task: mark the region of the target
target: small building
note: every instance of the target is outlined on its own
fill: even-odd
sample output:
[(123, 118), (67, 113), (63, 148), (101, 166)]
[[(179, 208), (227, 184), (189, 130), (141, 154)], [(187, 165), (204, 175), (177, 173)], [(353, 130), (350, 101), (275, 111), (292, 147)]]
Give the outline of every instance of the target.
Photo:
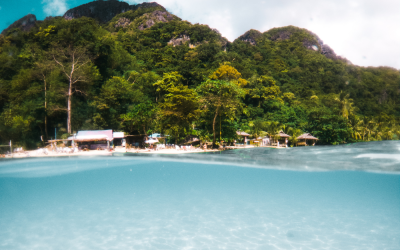
[(273, 137), (271, 141), (271, 145), (273, 146), (280, 147), (287, 147), (288, 145), (288, 139), (290, 136), (286, 134), (282, 131), (281, 131)]
[(265, 136), (261, 138), (262, 144), (260, 145), (265, 146), (271, 145), (270, 144), (270, 138), (267, 136)]
[(247, 137), (251, 135), (247, 133), (242, 131), (237, 131), (236, 134), (238, 135), (239, 139), (239, 140), (243, 142), (243, 145), (247, 145), (251, 142), (247, 140)]
[(309, 133), (305, 133), (298, 137), (297, 136), (298, 143), (297, 141), (296, 146), (307, 146), (309, 145), (314, 146), (318, 138), (317, 138), (313, 136)]
[(126, 137), (126, 143), (130, 146), (137, 148), (145, 147), (144, 146), (144, 142), (147, 140), (148, 136), (144, 135), (129, 135), (127, 136)]
[(258, 137), (254, 139), (250, 139), (250, 141), (249, 139), (250, 145), (259, 146), (268, 146), (270, 141), (271, 140), (267, 137)]
[(124, 132), (113, 132), (113, 145), (117, 147), (118, 146), (120, 146), (125, 147), (126, 145), (126, 137)]
[(77, 135), (73, 138), (73, 141), (78, 143), (79, 147), (79, 149), (88, 149), (92, 150), (103, 149), (109, 149), (111, 144), (113, 140), (113, 130), (88, 130), (86, 131), (78, 131)]

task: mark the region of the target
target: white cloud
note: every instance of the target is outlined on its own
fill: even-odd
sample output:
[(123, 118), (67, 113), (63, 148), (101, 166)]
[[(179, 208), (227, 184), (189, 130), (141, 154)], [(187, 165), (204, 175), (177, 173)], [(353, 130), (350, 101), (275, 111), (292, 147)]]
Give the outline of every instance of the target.
[[(195, 23), (208, 24), (211, 28), (216, 28), (227, 38), (232, 41), (250, 29), (256, 29), (263, 32), (275, 27), (291, 25), (307, 29), (315, 33), (339, 55), (344, 56), (356, 65), (367, 66), (390, 66), (400, 69), (400, 16), (398, 12), (400, 8), (400, 1), (396, 0), (328, 0), (324, 1), (306, 0), (286, 0), (282, 1), (262, 0), (189, 0), (156, 0), (159, 4), (163, 5), (167, 10), (185, 20)], [(141, 0), (127, 0), (131, 5), (142, 2)]]
[(42, 3), (43, 5), (44, 3), (43, 10), (47, 15), (52, 16), (59, 16), (64, 14), (68, 9), (66, 4), (66, 0), (43, 0)]

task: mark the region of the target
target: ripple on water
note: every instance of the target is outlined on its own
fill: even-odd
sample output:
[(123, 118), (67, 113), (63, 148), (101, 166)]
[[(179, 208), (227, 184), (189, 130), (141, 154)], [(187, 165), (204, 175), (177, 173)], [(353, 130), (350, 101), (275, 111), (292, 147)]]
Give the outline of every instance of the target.
[[(172, 158), (167, 156), (137, 157), (78, 158), (21, 160), (2, 162), (0, 168), (0, 249), (290, 249), (361, 249), (398, 249), (400, 238), (400, 196), (398, 175), (380, 175), (362, 172), (311, 172), (315, 170), (361, 169), (372, 171), (398, 171), (393, 151), (398, 154), (398, 145), (391, 151), (392, 144), (381, 143), (379, 148), (368, 149), (365, 143), (339, 147), (320, 147), (282, 150), (262, 149), (231, 151), (219, 155), (207, 154), (208, 161), (203, 160), (205, 155), (188, 155)], [(294, 169), (296, 160), (301, 168), (308, 165), (309, 172), (277, 171), (268, 169), (240, 168), (220, 165), (223, 163), (238, 166), (254, 165), (261, 168)], [(372, 166), (381, 160), (385, 157), (384, 165)], [(345, 165), (334, 165), (346, 161)]]

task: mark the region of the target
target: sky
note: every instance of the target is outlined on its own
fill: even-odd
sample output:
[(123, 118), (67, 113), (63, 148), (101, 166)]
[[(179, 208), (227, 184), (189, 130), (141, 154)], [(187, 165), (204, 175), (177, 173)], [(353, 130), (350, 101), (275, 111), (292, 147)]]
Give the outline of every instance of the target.
[[(219, 30), (223, 36), (232, 41), (250, 29), (254, 29), (264, 32), (272, 28), (291, 25), (307, 29), (315, 33), (339, 55), (345, 57), (354, 64), (362, 66), (387, 66), (400, 69), (400, 0), (283, 0), (277, 1), (263, 0), (159, 0), (157, 2), (163, 6), (170, 12), (185, 20), (194, 23), (206, 24)], [(40, 0), (36, 1), (28, 0), (0, 0), (0, 27), (1, 31), (20, 18), (30, 13), (35, 14), (38, 20), (42, 20), (47, 16), (63, 15), (69, 9), (91, 1), (89, 0)], [(139, 0), (125, 0), (132, 5), (143, 2)]]

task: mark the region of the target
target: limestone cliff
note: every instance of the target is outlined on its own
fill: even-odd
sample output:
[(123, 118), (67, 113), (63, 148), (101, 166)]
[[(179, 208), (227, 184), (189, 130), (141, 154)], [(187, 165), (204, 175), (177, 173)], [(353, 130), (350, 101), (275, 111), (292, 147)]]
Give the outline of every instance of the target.
[(23, 31), (28, 31), (35, 26), (36, 20), (36, 16), (32, 14), (29, 14), (16, 21), (7, 28), (2, 31), (1, 34), (5, 35), (7, 32), (7, 31), (11, 30), (15, 28), (18, 28)]
[(67, 11), (63, 16), (66, 19), (71, 19), (83, 17), (83, 16), (93, 18), (97, 20), (101, 23), (105, 23), (110, 21), (114, 17), (119, 14), (126, 12), (130, 10), (135, 10), (139, 8), (161, 7), (165, 10), (162, 6), (154, 2), (151, 2), (134, 5), (130, 5), (126, 2), (112, 1), (96, 1), (78, 6)]
[(251, 29), (238, 38), (239, 39), (245, 42), (247, 42), (251, 44), (251, 45), (255, 45), (257, 44), (256, 40), (262, 37), (262, 33), (257, 30)]
[(305, 29), (300, 28), (293, 26), (285, 26), (287, 27), (274, 28), (263, 33), (256, 30), (250, 30), (245, 33), (241, 36), (238, 39), (248, 43), (254, 46), (257, 45), (257, 40), (259, 39), (266, 38), (272, 41), (281, 41), (286, 40), (291, 38), (293, 34), (299, 33), (308, 34), (302, 39), (303, 46), (308, 49), (318, 51), (325, 56), (330, 59), (337, 60), (337, 59), (346, 61), (347, 63), (351, 63), (347, 59), (337, 56), (333, 49), (326, 44), (314, 33)]

